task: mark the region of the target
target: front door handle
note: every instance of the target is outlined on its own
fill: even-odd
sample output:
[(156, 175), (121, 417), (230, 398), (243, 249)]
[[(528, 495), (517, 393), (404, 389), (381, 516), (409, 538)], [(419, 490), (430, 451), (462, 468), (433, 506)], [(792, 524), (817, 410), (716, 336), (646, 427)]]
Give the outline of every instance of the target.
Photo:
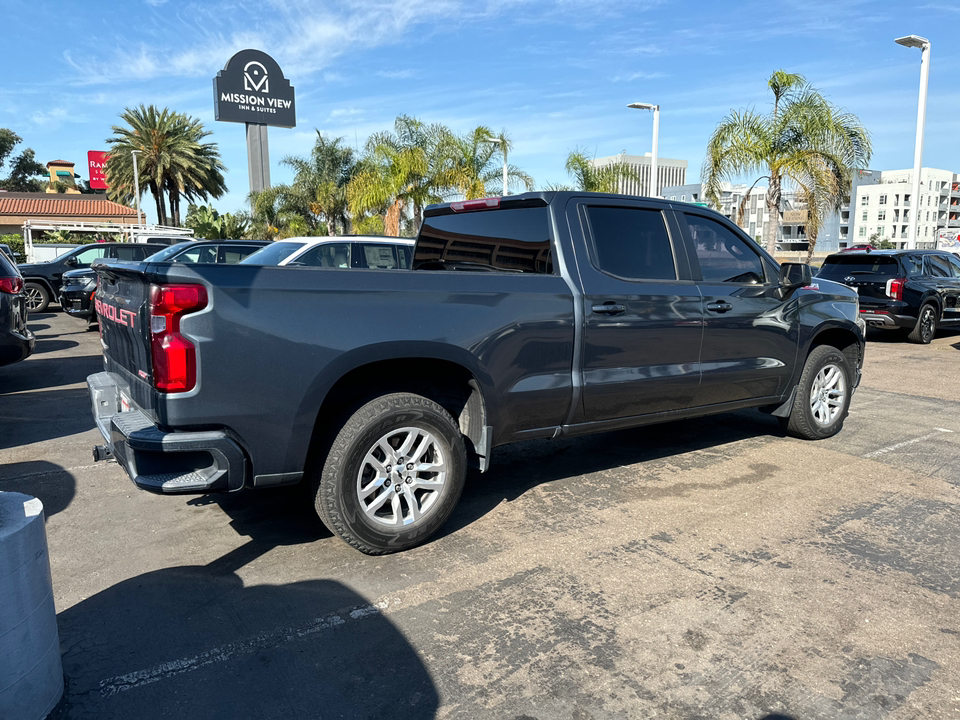
[(713, 312), (724, 313), (730, 310), (734, 307), (730, 303), (724, 302), (713, 302), (706, 305), (707, 309)]
[(623, 313), (626, 309), (624, 305), (613, 303), (615, 302), (609, 301), (605, 303), (591, 306), (594, 313), (612, 315)]

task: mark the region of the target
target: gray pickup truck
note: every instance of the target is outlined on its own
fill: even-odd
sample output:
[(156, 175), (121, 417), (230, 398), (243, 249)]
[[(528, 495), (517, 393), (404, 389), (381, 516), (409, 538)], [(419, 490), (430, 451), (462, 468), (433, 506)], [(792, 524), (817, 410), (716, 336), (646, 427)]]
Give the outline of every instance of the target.
[(522, 440), (577, 435), (753, 407), (775, 415), (788, 433), (814, 441), (839, 432), (860, 377), (865, 336), (856, 293), (839, 283), (811, 279), (810, 267), (777, 263), (723, 216), (685, 203), (592, 193), (546, 192), (431, 206), (425, 212), (410, 271), (98, 262), (100, 285), (95, 300), (101, 326), (105, 371), (88, 377), (94, 413), (107, 445), (94, 448), (97, 458), (115, 457), (138, 486), (159, 493), (205, 493), (309, 482), (317, 512), (331, 530), (363, 553), (388, 553), (423, 543), (450, 515), (463, 487), (468, 466), (487, 471), (493, 447)]

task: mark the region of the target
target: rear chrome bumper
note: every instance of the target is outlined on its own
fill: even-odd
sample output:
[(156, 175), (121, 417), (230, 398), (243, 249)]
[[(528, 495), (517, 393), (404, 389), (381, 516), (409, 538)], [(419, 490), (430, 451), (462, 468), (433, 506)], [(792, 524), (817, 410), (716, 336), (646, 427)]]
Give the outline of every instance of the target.
[(142, 489), (161, 494), (202, 493), (238, 490), (244, 486), (248, 465), (243, 449), (222, 430), (188, 431), (163, 431), (141, 410), (131, 403), (127, 410), (121, 402), (121, 389), (111, 373), (101, 372), (87, 378), (95, 422), (110, 451), (136, 485)]

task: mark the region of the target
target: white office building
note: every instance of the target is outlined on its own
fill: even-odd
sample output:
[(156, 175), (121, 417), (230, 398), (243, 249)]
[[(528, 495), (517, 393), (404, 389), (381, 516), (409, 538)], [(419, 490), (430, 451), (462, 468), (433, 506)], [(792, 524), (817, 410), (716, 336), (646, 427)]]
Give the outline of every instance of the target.
[[(595, 167), (599, 167), (622, 162), (627, 164), (638, 176), (638, 180), (630, 179), (621, 181), (619, 192), (625, 194), (644, 196), (648, 194), (652, 157), (649, 152), (642, 156), (623, 154), (594, 159), (592, 163)], [(686, 182), (687, 161), (675, 159), (658, 157), (658, 168), (657, 173), (659, 180), (658, 187), (662, 189), (667, 186), (681, 185)]]

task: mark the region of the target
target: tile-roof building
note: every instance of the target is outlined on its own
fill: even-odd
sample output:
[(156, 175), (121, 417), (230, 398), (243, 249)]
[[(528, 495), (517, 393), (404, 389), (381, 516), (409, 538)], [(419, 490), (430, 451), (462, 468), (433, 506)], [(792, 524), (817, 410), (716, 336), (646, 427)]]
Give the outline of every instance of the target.
[(28, 219), (94, 223), (137, 224), (137, 210), (109, 200), (103, 194), (56, 194), (0, 191), (0, 234), (21, 233), (24, 224)]

